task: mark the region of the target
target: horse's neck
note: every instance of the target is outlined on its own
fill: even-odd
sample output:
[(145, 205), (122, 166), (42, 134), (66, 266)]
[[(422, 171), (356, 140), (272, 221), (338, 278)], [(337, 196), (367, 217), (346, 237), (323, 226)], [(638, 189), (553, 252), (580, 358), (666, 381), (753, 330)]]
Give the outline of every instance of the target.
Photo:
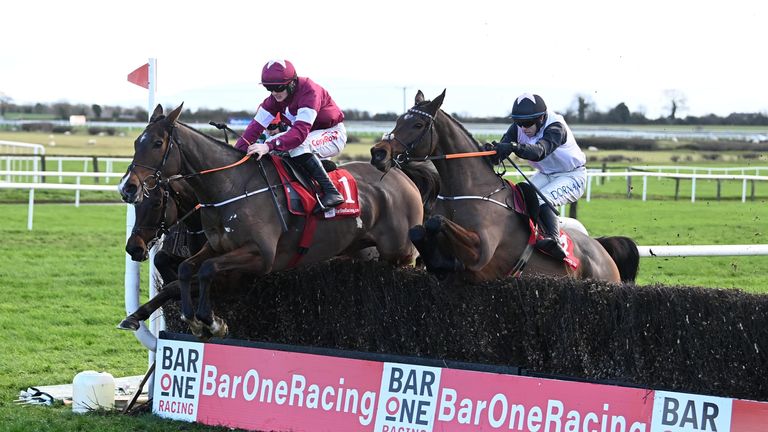
[(188, 127), (180, 129), (180, 143), (179, 145), (183, 160), (182, 167), (182, 174), (190, 174), (213, 168), (222, 167), (233, 163), (240, 159), (243, 155), (233, 149), (212, 140)]
[[(182, 158), (181, 169), (181, 174), (186, 175), (195, 174), (207, 170), (226, 167), (233, 164), (242, 158), (244, 154), (209, 139), (205, 136), (189, 128), (181, 129), (179, 146)], [(235, 168), (228, 168), (221, 171), (189, 177), (188, 182), (199, 202), (215, 200), (223, 196), (229, 199), (232, 189), (241, 189), (244, 182), (248, 181), (249, 176), (245, 176)]]
[(199, 202), (192, 191), (190, 186), (187, 183), (184, 190), (178, 192), (178, 198), (176, 202), (179, 218), (186, 217), (184, 221), (190, 231), (200, 231), (202, 228), (202, 223), (199, 210), (196, 210), (196, 206)]
[[(451, 159), (440, 159), (433, 161), (436, 168), (440, 175), (441, 187), (441, 195), (451, 195), (457, 193), (468, 193), (476, 189), (483, 188), (482, 193), (486, 193), (487, 188), (498, 183), (497, 177), (482, 156)], [(433, 155), (446, 155), (479, 151), (475, 141), (463, 128), (444, 115), (440, 120), (435, 122), (435, 130), (437, 134), (438, 142)]]

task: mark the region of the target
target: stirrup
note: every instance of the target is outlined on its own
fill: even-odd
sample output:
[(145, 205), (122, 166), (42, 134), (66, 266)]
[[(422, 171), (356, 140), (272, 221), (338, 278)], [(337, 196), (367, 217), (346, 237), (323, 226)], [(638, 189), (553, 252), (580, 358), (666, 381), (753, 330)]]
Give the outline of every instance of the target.
[(559, 260), (564, 259), (567, 255), (565, 251), (555, 239), (549, 238), (544, 238), (537, 241), (535, 247), (542, 252), (550, 256)]

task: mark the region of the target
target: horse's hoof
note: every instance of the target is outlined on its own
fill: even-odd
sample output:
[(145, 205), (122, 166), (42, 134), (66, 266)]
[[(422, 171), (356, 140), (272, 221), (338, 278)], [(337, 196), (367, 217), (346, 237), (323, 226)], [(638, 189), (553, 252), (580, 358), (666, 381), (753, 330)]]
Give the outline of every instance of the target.
[(209, 328), (209, 329), (213, 337), (223, 338), (227, 336), (228, 332), (228, 326), (226, 322), (222, 319), (218, 317), (215, 317), (213, 323)]
[(139, 321), (131, 317), (127, 317), (119, 323), (116, 327), (117, 329), (133, 331), (137, 331), (139, 329), (140, 325)]
[(181, 320), (187, 323), (190, 330), (192, 334), (198, 337), (202, 334), (205, 327), (203, 323), (196, 318), (189, 319), (182, 315)]

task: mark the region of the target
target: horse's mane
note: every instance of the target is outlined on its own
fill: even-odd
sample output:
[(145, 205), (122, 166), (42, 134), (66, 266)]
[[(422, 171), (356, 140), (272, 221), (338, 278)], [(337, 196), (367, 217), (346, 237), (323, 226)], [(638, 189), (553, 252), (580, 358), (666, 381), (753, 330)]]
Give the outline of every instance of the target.
[(451, 122), (457, 126), (468, 136), (478, 149), (481, 147), (480, 144), (472, 134), (472, 133), (468, 131), (464, 125), (442, 109), (440, 110)]
[(186, 129), (204, 137), (209, 141), (216, 144), (237, 152), (242, 153), (234, 147), (234, 146), (201, 131), (196, 129), (185, 123), (177, 121), (176, 123), (180, 125), (185, 127)]

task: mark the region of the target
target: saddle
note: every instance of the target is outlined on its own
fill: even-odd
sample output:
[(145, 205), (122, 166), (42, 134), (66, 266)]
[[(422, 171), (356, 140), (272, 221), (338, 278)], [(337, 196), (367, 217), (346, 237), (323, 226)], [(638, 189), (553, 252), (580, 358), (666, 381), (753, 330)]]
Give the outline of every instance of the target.
[[(539, 202), (536, 192), (532, 186), (526, 182), (522, 182), (515, 184), (510, 183), (513, 193), (513, 204), (512, 206), (517, 213), (524, 215), (528, 218), (532, 234), (530, 241), (535, 242), (543, 238), (539, 233), (538, 223), (539, 215)], [(580, 260), (574, 254), (574, 244), (569, 234), (560, 227), (559, 242), (566, 252), (566, 256), (562, 259), (569, 267), (575, 270), (580, 266)]]
[[(272, 156), (284, 189), (289, 210), (292, 214), (306, 216), (312, 214), (317, 205), (316, 186), (312, 178), (298, 165), (288, 157), (282, 157)], [(329, 219), (335, 217), (347, 217), (358, 216), (360, 212), (357, 189), (357, 184), (353, 176), (346, 169), (338, 168), (334, 162), (327, 160), (321, 160), (323, 166), (331, 180), (339, 191), (347, 198), (345, 203), (320, 214), (322, 218)]]

